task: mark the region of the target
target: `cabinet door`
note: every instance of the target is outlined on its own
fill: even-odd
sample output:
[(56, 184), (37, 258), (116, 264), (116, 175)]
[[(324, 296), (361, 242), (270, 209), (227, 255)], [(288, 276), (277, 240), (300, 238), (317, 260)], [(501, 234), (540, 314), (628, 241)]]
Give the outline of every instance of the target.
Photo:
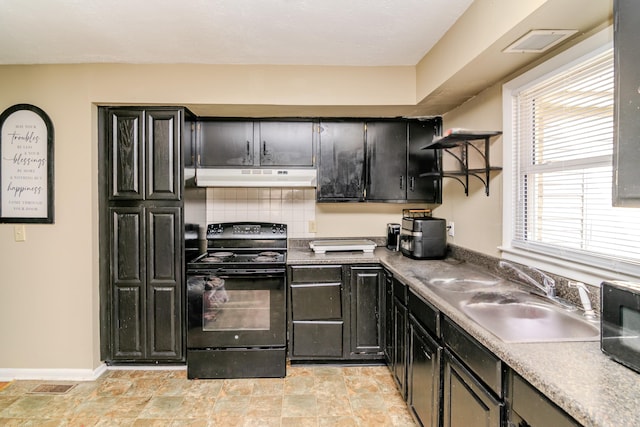
[(580, 425), (561, 409), (548, 399), (521, 377), (512, 371), (509, 378), (510, 382), (509, 390), (511, 406), (509, 416), (510, 425), (518, 426), (535, 427), (553, 426), (556, 427), (577, 427)]
[(368, 122), (366, 126), (367, 164), (367, 182), (366, 199), (373, 201), (401, 201), (406, 199), (407, 179), (407, 122)]
[[(409, 122), (408, 168), (407, 171), (407, 201), (416, 202), (418, 201), (428, 203), (441, 203), (441, 179), (439, 171), (441, 151), (433, 149), (422, 150), (421, 148), (433, 141), (433, 136), (440, 133), (441, 125), (441, 120), (434, 119), (427, 121)], [(426, 173), (433, 174), (428, 176), (420, 176)]]
[(145, 223), (144, 208), (140, 207), (109, 208), (110, 228), (109, 226), (110, 246), (111, 296), (112, 338), (112, 355), (114, 360), (126, 360), (144, 357), (144, 348), (146, 339), (144, 314), (146, 306), (145, 271), (145, 259), (144, 255), (145, 237), (144, 233)]
[(146, 149), (147, 153), (145, 198), (151, 200), (171, 200), (178, 201), (181, 197), (182, 176), (181, 153), (181, 110), (162, 110), (158, 111), (148, 110), (146, 114)]
[(250, 121), (204, 121), (200, 123), (200, 129), (201, 137), (199, 147), (199, 166), (206, 167), (231, 166), (253, 166), (254, 162), (254, 124)]
[(292, 358), (342, 358), (343, 354), (344, 330), (344, 323), (341, 321), (293, 321), (292, 326), (294, 339), (290, 350)]
[(350, 292), (351, 354), (382, 354), (382, 332), (380, 320), (383, 295), (383, 272), (381, 267), (365, 267), (351, 266), (350, 271)]
[(266, 122), (259, 122), (260, 146), (260, 166), (275, 166), (273, 167), (286, 166), (313, 167), (313, 122), (279, 122)]
[(144, 194), (144, 110), (108, 110), (108, 121), (107, 140), (109, 173), (108, 180), (109, 200), (144, 200)]
[(147, 314), (149, 334), (148, 339), (149, 358), (171, 360), (181, 358), (183, 354), (182, 343), (182, 293), (183, 269), (180, 255), (182, 251), (182, 213), (180, 207), (156, 207), (147, 209), (147, 287), (148, 307)]
[(363, 199), (364, 195), (365, 128), (364, 122), (321, 122), (319, 137), (318, 176), (317, 201), (358, 201)]
[(615, 0), (614, 8), (615, 102), (615, 121), (614, 154), (613, 158), (614, 176), (613, 201), (615, 206), (623, 206), (636, 207), (640, 206), (640, 175), (638, 167), (640, 160), (640, 95), (639, 91), (640, 83), (640, 52), (638, 48), (638, 40), (640, 36), (640, 3), (636, 0)]
[(302, 320), (333, 320), (342, 319), (343, 315), (342, 308), (342, 282), (336, 282), (334, 283), (291, 284), (291, 316), (293, 321)]
[(408, 368), (408, 402), (409, 406), (423, 426), (439, 427), (440, 404), (441, 399), (440, 392), (440, 357), (442, 349), (418, 323), (415, 319), (410, 316), (410, 329), (409, 352), (410, 356)]
[(470, 426), (483, 427), (500, 427), (502, 423), (503, 404), (498, 400), (474, 377), (472, 373), (459, 362), (452, 354), (444, 350), (443, 394), (443, 427), (466, 427)]
[(194, 168), (196, 160), (196, 131), (197, 125), (194, 117), (186, 115), (184, 120), (183, 133), (182, 131), (183, 160), (184, 166), (190, 168)]
[(406, 399), (407, 391), (406, 383), (407, 353), (406, 347), (407, 339), (407, 319), (408, 321), (407, 308), (398, 299), (394, 297), (393, 312), (393, 358), (392, 369), (395, 381), (399, 388), (401, 395)]

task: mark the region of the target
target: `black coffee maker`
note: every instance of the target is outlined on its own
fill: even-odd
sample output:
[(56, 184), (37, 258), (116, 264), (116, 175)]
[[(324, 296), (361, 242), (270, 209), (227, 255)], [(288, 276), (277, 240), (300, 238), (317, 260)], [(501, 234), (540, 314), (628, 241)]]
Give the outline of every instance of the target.
[(388, 223), (387, 226), (387, 245), (386, 245), (389, 250), (395, 251), (399, 251), (400, 239), (400, 233), (401, 225), (394, 223)]

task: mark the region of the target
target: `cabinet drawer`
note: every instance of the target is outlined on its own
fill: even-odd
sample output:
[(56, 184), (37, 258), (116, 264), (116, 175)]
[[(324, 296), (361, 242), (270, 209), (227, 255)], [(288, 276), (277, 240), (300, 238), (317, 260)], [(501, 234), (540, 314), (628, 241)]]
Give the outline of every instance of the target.
[(291, 291), (292, 315), (292, 320), (329, 320), (342, 318), (342, 300), (341, 283), (327, 283), (325, 284), (291, 284)]
[(293, 334), (294, 338), (293, 342), (292, 353), (292, 357), (342, 357), (343, 353), (343, 321), (327, 322), (293, 321)]
[(408, 303), (409, 313), (429, 332), (436, 337), (440, 337), (439, 316), (439, 311), (436, 309), (422, 298), (409, 289), (408, 294)]
[(332, 265), (328, 266), (291, 266), (291, 283), (313, 283), (336, 282), (342, 282), (342, 270), (341, 266)]
[(402, 304), (406, 306), (407, 302), (407, 285), (394, 278), (393, 281), (393, 294), (396, 299)]
[(517, 374), (512, 373), (512, 382), (511, 386), (512, 402), (512, 409), (527, 422), (527, 425), (534, 427), (551, 426), (560, 427), (574, 427), (580, 425), (545, 397), (537, 390)]
[(452, 321), (445, 316), (441, 325), (441, 331), (443, 340), (447, 347), (489, 387), (497, 396), (502, 397), (502, 364), (500, 359), (479, 343)]

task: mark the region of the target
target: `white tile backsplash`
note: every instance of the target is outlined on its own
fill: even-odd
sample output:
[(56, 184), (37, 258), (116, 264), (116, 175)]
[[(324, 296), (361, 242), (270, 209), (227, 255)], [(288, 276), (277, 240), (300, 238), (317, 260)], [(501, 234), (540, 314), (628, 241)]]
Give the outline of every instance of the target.
[(206, 192), (206, 223), (244, 221), (286, 223), (288, 227), (288, 234), (290, 238), (314, 238), (316, 233), (309, 233), (309, 222), (315, 221), (315, 190), (306, 188), (208, 188)]

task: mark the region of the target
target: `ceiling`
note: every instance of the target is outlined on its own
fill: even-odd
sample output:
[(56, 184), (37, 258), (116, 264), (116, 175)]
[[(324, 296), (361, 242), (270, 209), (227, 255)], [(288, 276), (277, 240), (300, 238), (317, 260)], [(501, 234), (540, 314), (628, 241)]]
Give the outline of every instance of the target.
[(446, 32), (471, 4), (472, 0), (191, 0), (184, 1), (166, 0), (0, 0), (0, 64), (121, 63), (141, 63), (315, 65), (360, 66), (414, 66)]

